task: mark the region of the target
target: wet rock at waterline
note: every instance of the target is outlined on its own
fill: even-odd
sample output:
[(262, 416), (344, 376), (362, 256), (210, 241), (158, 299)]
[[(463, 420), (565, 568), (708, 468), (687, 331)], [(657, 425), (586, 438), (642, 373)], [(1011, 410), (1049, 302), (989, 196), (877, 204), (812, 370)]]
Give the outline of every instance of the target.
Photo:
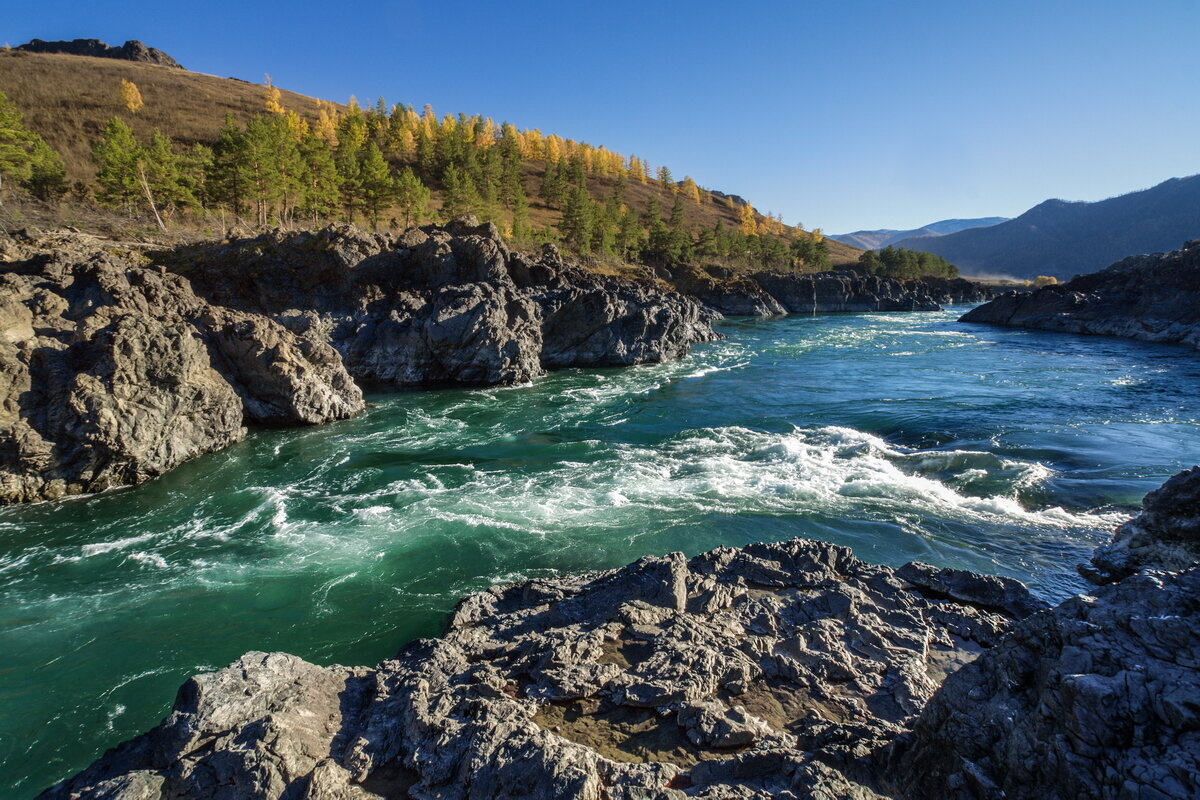
[(640, 364), (682, 357), (695, 342), (712, 340), (714, 317), (695, 301), (653, 285), (596, 276), (565, 263), (552, 247), (535, 260), (509, 252), (494, 226), (469, 219), (386, 237), (344, 226), (156, 251), (73, 233), (0, 237), (0, 463), (0, 502), (35, 501), (135, 484), (243, 438), (246, 425), (318, 424), (351, 416), (363, 409), (361, 385), (499, 384), (524, 382), (554, 367)]
[(718, 267), (681, 267), (672, 273), (672, 279), (679, 288), (720, 313), (733, 316), (773, 316), (791, 313), (806, 314), (833, 312), (909, 311), (939, 311), (942, 304), (980, 302), (992, 297), (991, 290), (986, 286), (963, 279), (927, 278), (903, 281), (847, 270), (808, 274), (763, 272), (743, 274)]
[(1095, 273), (1079, 276), (1064, 284), (1051, 285), (1030, 293), (1008, 293), (972, 310), (962, 317), (962, 321), (1075, 333), (1118, 336), (1153, 342), (1182, 343), (1200, 349), (1200, 243), (1200, 239), (1187, 242), (1174, 252), (1132, 256)]
[(1123, 579), (1141, 570), (1179, 571), (1200, 566), (1200, 466), (1171, 477), (1163, 486), (1145, 496), (1141, 513), (1118, 528), (1112, 542), (1097, 549), (1088, 565), (1081, 565), (1079, 569), (1083, 576), (1094, 583), (1104, 584)]
[(947, 679), (917, 720), (913, 732), (899, 741), (886, 774), (892, 790), (900, 797), (1005, 798), (1012, 800), (1066, 800), (1076, 798), (1195, 798), (1200, 790), (1200, 622), (1200, 570), (1194, 568), (1182, 573), (1149, 573), (1133, 576), (1088, 596), (1074, 597), (1051, 611), (1026, 618), (994, 648)]
[(288, 655), (251, 653), (223, 671), (194, 678), (182, 688), (173, 712), (158, 728), (111, 751), (88, 770), (42, 795), (46, 798), (219, 798), (232, 789), (243, 798), (508, 797), (876, 797), (870, 757), (908, 727), (946, 675), (998, 644), (1017, 617), (1039, 606), (1016, 581), (912, 567), (913, 584), (894, 570), (862, 563), (845, 548), (804, 540), (716, 550), (689, 560), (678, 554), (642, 560), (620, 570), (495, 588), (462, 600), (441, 639), (417, 641), (372, 670), (316, 667)]
[(282, 424), (322, 422), (349, 416), (363, 408), (361, 393), (327, 344), (302, 339), (271, 320), (250, 318), (210, 306), (194, 294), (184, 278), (138, 264), (135, 252), (110, 251), (82, 236), (73, 242), (57, 241), (52, 252), (0, 268), (0, 462), (0, 502), (17, 502), (49, 499), (144, 481), (200, 454), (219, 449), (244, 437), (247, 422)]

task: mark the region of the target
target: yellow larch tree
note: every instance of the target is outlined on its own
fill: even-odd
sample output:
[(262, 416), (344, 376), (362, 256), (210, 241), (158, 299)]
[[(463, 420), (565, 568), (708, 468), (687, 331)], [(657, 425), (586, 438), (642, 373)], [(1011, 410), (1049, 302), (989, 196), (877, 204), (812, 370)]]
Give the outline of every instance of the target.
[(130, 113), (137, 113), (140, 109), (144, 107), (144, 102), (139, 89), (135, 83), (122, 78), (119, 87), (120, 97), (123, 105)]
[(264, 88), (265, 86), (264, 105), (265, 110), (271, 113), (282, 114), (286, 112), (281, 103), (281, 93), (279, 89), (272, 85), (270, 75), (265, 73)]
[(314, 134), (328, 145), (335, 148), (338, 146), (337, 126), (338, 111), (332, 103), (318, 99), (318, 117), (313, 130)]
[(690, 176), (685, 176), (682, 186), (682, 190), (685, 196), (693, 200), (696, 204), (700, 204), (701, 198), (699, 187)]
[(739, 229), (743, 234), (750, 235), (756, 235), (758, 232), (758, 225), (755, 210), (748, 204), (738, 206)]

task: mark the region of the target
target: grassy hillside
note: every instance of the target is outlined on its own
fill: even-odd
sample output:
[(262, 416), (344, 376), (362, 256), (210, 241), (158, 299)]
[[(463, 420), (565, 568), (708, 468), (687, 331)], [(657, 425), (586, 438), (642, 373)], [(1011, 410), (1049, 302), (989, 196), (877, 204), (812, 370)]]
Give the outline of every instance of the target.
[[(145, 141), (156, 128), (182, 145), (215, 143), (227, 112), (243, 124), (264, 110), (265, 87), (243, 81), (140, 63), (72, 55), (38, 54), (11, 51), (0, 53), (0, 89), (23, 111), (27, 126), (44, 137), (63, 157), (70, 181), (91, 182), (96, 176), (91, 151), (108, 119), (118, 115)], [(719, 224), (735, 231), (740, 223), (737, 206), (701, 191), (701, 202), (687, 202), (683, 210), (683, 228), (696, 233)], [(559, 226), (563, 209), (549, 206), (537, 199), (545, 161), (530, 158), (522, 163), (523, 184), (531, 205), (528, 216), (535, 228), (548, 229)], [(674, 201), (674, 193), (653, 179), (645, 182), (625, 180), (624, 203), (638, 215), (656, 200), (665, 219)], [(315, 122), (319, 112), (318, 100), (282, 90), (280, 104), (310, 122)], [(136, 83), (146, 105), (133, 114), (123, 107), (118, 87), (122, 79)], [(860, 250), (826, 238), (832, 265), (856, 263)], [(601, 202), (612, 193), (615, 177), (591, 174), (586, 177), (589, 194)], [(793, 238), (811, 235), (791, 228), (782, 228), (782, 237)], [(435, 184), (432, 207), (439, 208), (443, 194)], [(343, 105), (333, 106), (340, 112), (347, 108)]]

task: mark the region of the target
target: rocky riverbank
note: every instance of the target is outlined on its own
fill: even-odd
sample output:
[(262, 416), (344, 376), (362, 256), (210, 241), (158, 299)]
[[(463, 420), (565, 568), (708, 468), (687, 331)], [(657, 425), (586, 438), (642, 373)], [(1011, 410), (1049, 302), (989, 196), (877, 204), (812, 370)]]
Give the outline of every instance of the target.
[(43, 799), (290, 798), (313, 800), (400, 798), (922, 798), (1194, 797), (1200, 786), (1200, 670), (1200, 575), (1195, 562), (1160, 564), (1148, 542), (1157, 532), (1194, 545), (1200, 524), (1200, 470), (1192, 470), (1153, 493), (1133, 525), (1143, 539), (1136, 573), (1049, 610), (1015, 581), (911, 564), (896, 570), (864, 564), (845, 548), (804, 540), (716, 550), (690, 559), (674, 554), (603, 573), (498, 587), (462, 600), (441, 639), (416, 641), (374, 668), (319, 667), (285, 654), (249, 653), (224, 670), (194, 677), (181, 689), (173, 711), (159, 727), (107, 753), (90, 768), (43, 794)]
[(962, 317), (963, 321), (1076, 333), (1118, 336), (1154, 342), (1181, 343), (1200, 348), (1200, 240), (1192, 240), (1177, 251), (1129, 257), (1099, 272), (1076, 277), (1067, 283), (1045, 287), (1030, 293), (1008, 293), (972, 310)]
[(520, 383), (558, 367), (638, 364), (679, 358), (695, 343), (717, 338), (710, 325), (717, 316), (689, 298), (654, 285), (598, 276), (566, 263), (551, 246), (535, 259), (509, 252), (494, 226), (463, 219), (444, 227), (414, 228), (397, 237), (369, 234), (347, 226), (158, 250), (72, 233), (0, 238), (0, 502), (36, 501), (138, 483), (243, 438), (248, 425), (316, 424), (352, 416), (363, 409), (362, 387)]
[(732, 316), (765, 316), (835, 312), (901, 311), (939, 311), (943, 304), (976, 303), (991, 299), (993, 294), (988, 286), (959, 278), (955, 279), (927, 277), (911, 281), (901, 281), (849, 270), (808, 274), (763, 272), (741, 273), (714, 267), (704, 268), (684, 267), (672, 274), (672, 279), (679, 290), (694, 297), (721, 314)]

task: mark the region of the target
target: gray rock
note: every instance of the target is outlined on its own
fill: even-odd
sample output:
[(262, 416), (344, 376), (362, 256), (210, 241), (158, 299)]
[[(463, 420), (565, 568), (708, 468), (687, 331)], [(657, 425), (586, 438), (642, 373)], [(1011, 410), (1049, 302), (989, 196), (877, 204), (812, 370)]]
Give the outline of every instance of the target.
[[(688, 560), (680, 554), (642, 560), (620, 570), (495, 588), (462, 600), (442, 639), (417, 641), (372, 670), (314, 667), (290, 656), (249, 654), (227, 669), (194, 679), (182, 689), (174, 711), (158, 728), (117, 748), (81, 774), (45, 792), (44, 800), (158, 797), (145, 788), (162, 787), (162, 798), (456, 798), (835, 797), (877, 798), (869, 757), (908, 727), (946, 673), (996, 645), (1015, 620), (1006, 612), (920, 591), (891, 570), (857, 561), (845, 547), (797, 540), (716, 550)], [(1019, 608), (1019, 587), (1009, 586), (1008, 595)]]
[(1147, 572), (1099, 590), (1094, 597), (1080, 596), (1021, 622), (1001, 643), (948, 678), (917, 720), (913, 731), (896, 742), (885, 772), (889, 789), (904, 797), (1005, 798), (1012, 800), (1069, 800), (1075, 798), (1195, 798), (1200, 794), (1200, 640), (1195, 633), (1200, 623), (1200, 569), (1176, 574)]
[(27, 259), (0, 266), (0, 398), (0, 503), (41, 500), (142, 482), (196, 456), (224, 447), (244, 437), (246, 422), (313, 423), (348, 417), (363, 407), (361, 393), (328, 345), (301, 338), (272, 321), (212, 307), (194, 294), (184, 278), (143, 266), (139, 253), (111, 248), (80, 234), (28, 245)]
[(1172, 477), (1158, 489), (1145, 495), (1141, 513), (1117, 529), (1113, 542), (1096, 550), (1089, 565), (1079, 565), (1080, 573), (1095, 584), (1104, 584), (1123, 579), (1143, 569), (1179, 571), (1200, 565), (1200, 467), (1194, 467)]
[(246, 425), (316, 424), (349, 417), (364, 409), (360, 385), (514, 384), (530, 380), (553, 367), (639, 364), (679, 358), (696, 342), (712, 340), (712, 316), (693, 300), (652, 285), (599, 277), (564, 263), (552, 249), (535, 262), (510, 252), (493, 226), (466, 219), (386, 237), (344, 226), (194, 245), (156, 252), (73, 233), (0, 236), (0, 463), (0, 503), (34, 501), (140, 482), (244, 437)]
[(1200, 348), (1200, 240), (1193, 240), (1177, 251), (1126, 258), (1099, 272), (1074, 278), (1069, 283), (1045, 287), (1034, 292), (1005, 294), (968, 312), (961, 321), (1075, 333), (1119, 336), (1152, 342), (1181, 343)]
[(180, 64), (163, 51), (149, 47), (137, 40), (129, 40), (119, 47), (110, 46), (98, 39), (77, 39), (69, 41), (46, 41), (36, 38), (25, 44), (19, 45), (14, 50), (37, 53), (56, 53), (104, 58), (111, 58), (182, 69)]

